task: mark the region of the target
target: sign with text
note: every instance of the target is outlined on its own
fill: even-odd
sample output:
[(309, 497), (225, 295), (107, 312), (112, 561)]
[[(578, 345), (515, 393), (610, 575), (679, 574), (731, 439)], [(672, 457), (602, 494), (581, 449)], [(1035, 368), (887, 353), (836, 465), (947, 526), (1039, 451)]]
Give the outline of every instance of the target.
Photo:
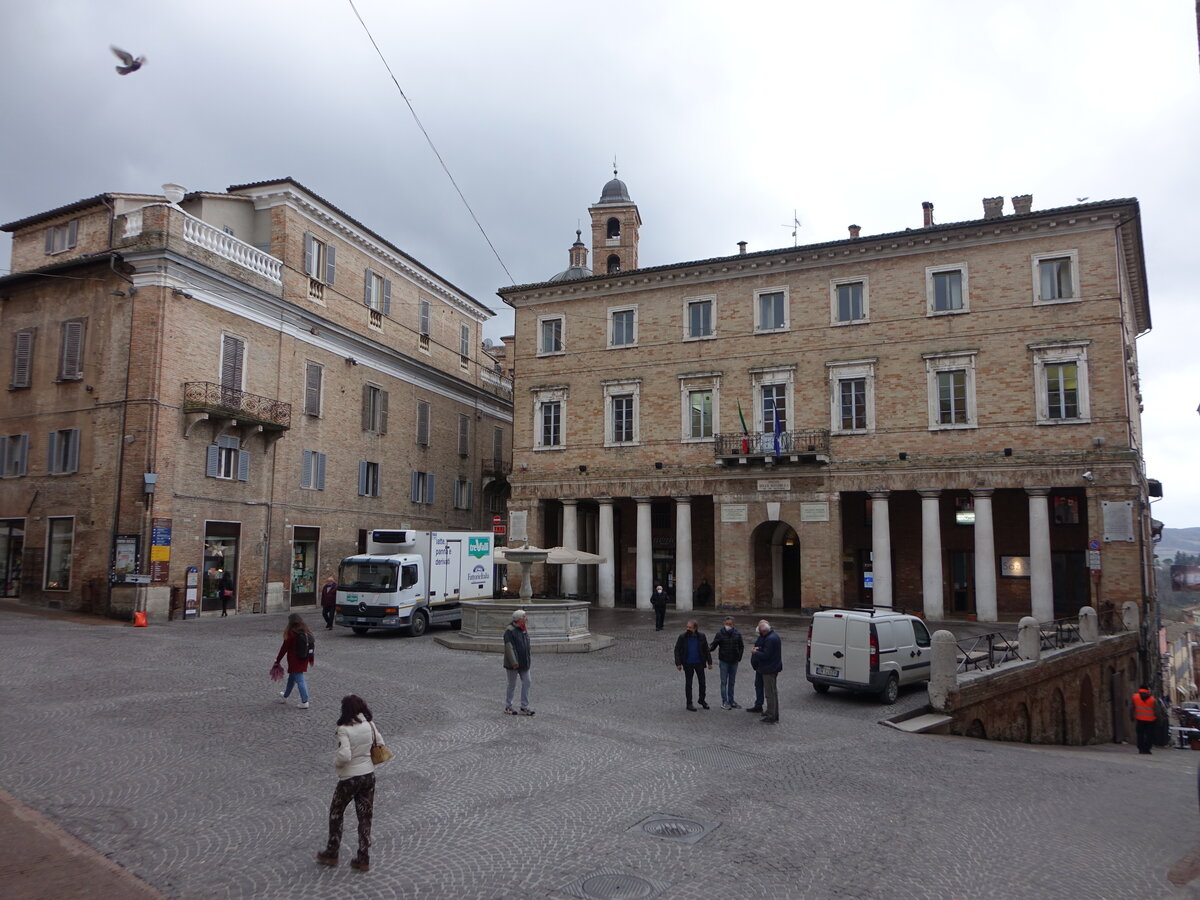
[(721, 521), (727, 523), (748, 522), (748, 509), (746, 504), (722, 504), (721, 509)]
[(172, 537), (172, 519), (163, 517), (156, 517), (152, 519), (150, 557), (150, 571), (151, 581), (155, 583), (163, 583), (169, 580), (170, 553)]
[(790, 479), (782, 478), (784, 479), (761, 479), (757, 480), (757, 490), (760, 492), (777, 491), (791, 491), (791, 485)]
[(825, 522), (829, 521), (829, 504), (825, 502), (809, 502), (800, 504), (800, 522)]

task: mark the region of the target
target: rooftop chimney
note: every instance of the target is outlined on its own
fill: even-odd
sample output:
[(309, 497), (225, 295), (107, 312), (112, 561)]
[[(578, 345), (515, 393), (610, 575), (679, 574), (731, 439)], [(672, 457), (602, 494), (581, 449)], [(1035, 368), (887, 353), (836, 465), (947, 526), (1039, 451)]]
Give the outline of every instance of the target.
[(747, 241), (738, 241), (739, 252), (741, 255), (745, 255), (747, 251)]
[(1014, 209), (1014, 214), (1021, 215), (1027, 214), (1031, 212), (1032, 200), (1032, 194), (1017, 195), (1011, 198)]
[(922, 203), (923, 215), (923, 227), (929, 228), (934, 225), (933, 216), (934, 204), (929, 201), (925, 201)]
[(859, 238), (861, 229), (858, 225), (853, 224), (848, 226), (849, 236), (853, 239)]
[(984, 218), (987, 219), (1000, 218), (1003, 214), (1003, 208), (1004, 198), (1000, 196), (1001, 197), (983, 198)]

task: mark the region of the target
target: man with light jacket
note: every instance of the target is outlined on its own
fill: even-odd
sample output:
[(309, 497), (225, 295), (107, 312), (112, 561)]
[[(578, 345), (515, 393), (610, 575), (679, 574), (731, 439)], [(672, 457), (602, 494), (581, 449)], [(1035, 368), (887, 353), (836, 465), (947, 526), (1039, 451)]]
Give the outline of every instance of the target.
[(779, 719), (778, 693), (776, 679), (782, 667), (781, 638), (773, 630), (766, 619), (759, 621), (757, 628), (762, 642), (761, 648), (757, 642), (751, 654), (751, 665), (762, 678), (764, 694), (764, 708), (760, 723), (778, 723)]

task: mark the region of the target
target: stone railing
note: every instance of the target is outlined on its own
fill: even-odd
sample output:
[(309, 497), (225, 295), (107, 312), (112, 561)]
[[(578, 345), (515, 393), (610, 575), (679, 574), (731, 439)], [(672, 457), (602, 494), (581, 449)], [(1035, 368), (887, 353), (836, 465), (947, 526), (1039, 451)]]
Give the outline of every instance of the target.
[(486, 369), (481, 369), (481, 375), (484, 385), (503, 395), (512, 396), (513, 390), (513, 384), (512, 379), (502, 374)]
[(181, 210), (184, 217), (184, 236), (187, 241), (214, 253), (264, 277), (277, 284), (281, 284), (282, 261), (235, 237)]

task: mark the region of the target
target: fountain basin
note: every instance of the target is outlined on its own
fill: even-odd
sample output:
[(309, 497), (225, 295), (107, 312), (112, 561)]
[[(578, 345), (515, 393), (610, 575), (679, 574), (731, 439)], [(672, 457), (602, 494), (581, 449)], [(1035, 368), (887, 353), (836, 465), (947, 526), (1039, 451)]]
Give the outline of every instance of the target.
[(446, 647), (487, 652), (503, 652), (503, 634), (512, 621), (512, 613), (519, 608), (526, 611), (531, 653), (562, 652), (590, 652), (611, 646), (616, 642), (613, 637), (590, 633), (588, 621), (590, 605), (587, 601), (559, 599), (520, 600), (516, 599), (486, 599), (462, 601), (462, 622), (460, 631), (436, 635), (435, 640)]

